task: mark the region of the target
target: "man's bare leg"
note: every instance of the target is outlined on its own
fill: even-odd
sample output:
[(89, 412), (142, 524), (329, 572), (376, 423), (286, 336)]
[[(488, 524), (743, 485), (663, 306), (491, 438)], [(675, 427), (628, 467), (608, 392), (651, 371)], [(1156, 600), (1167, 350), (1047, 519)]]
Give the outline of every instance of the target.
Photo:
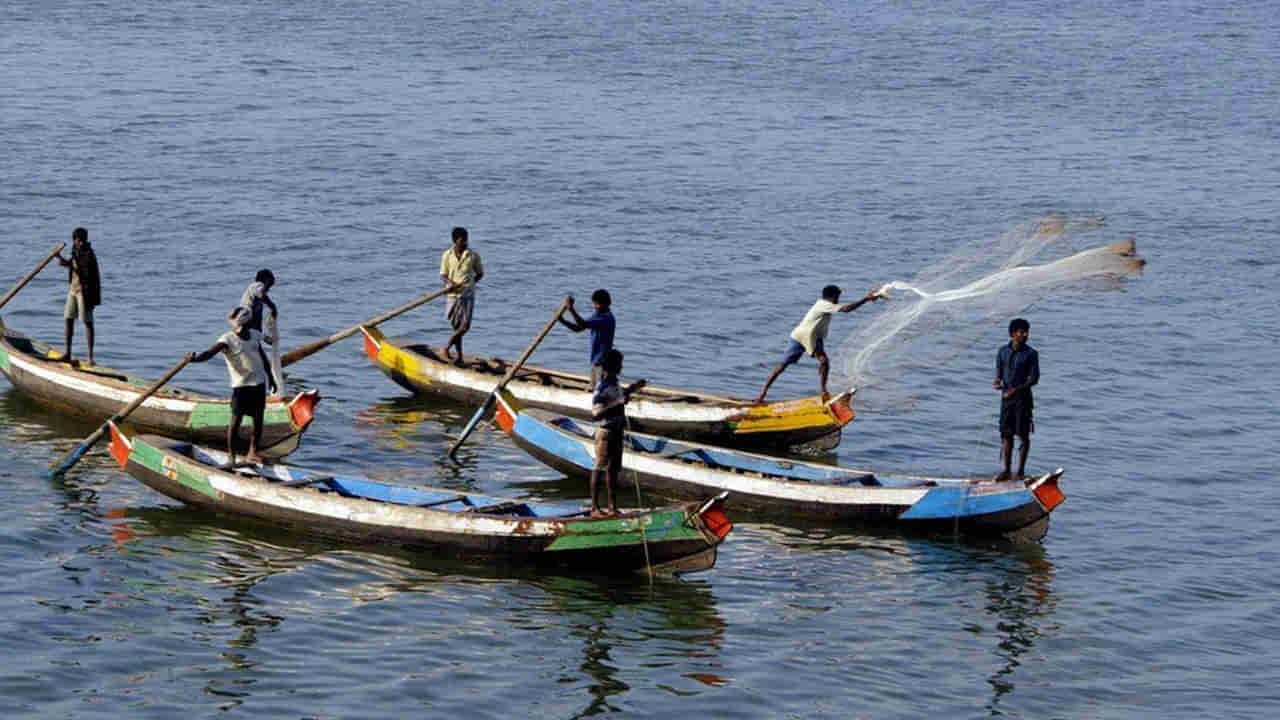
[(88, 361), (91, 366), (95, 365), (94, 356), (95, 329), (93, 322), (85, 322), (86, 328), (88, 352)]
[[(1018, 478), (1025, 477), (1025, 467), (1029, 452), (1031, 442), (1029, 434), (1021, 438), (1019, 453)], [(1006, 461), (1006, 470), (1010, 464)], [(1012, 443), (1012, 439), (1010, 439), (1010, 444)]]
[(998, 480), (1008, 479), (1011, 475), (1011, 464), (1013, 440), (1013, 435), (1002, 436), (1001, 441), (1001, 458), (1003, 465), (1003, 471), (994, 478)]
[(824, 352), (820, 352), (816, 356), (819, 362), (818, 370), (820, 382), (820, 392), (824, 399), (829, 395), (827, 388), (830, 364), (828, 358)]
[(228, 428), (227, 436), (228, 458), (228, 467), (234, 466), (236, 461), (235, 440), (243, 419), (243, 415), (235, 414)]
[(756, 404), (763, 404), (768, 391), (771, 386), (776, 379), (786, 368), (786, 364), (779, 364), (771, 373), (755, 401)]
[(69, 362), (72, 358), (71, 351), (74, 332), (74, 319), (65, 319), (65, 359)]

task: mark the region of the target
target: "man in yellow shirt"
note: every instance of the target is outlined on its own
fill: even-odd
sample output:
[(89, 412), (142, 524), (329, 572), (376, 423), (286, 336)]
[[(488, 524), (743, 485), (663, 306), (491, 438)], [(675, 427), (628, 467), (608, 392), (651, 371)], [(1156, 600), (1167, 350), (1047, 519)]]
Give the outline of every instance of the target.
[(445, 286), (456, 285), (455, 291), (446, 294), (446, 316), (453, 328), (453, 332), (445, 348), (446, 358), (453, 359), (449, 349), (457, 347), (457, 356), (455, 363), (461, 366), (463, 361), (462, 337), (470, 328), (475, 302), (475, 285), (485, 274), (480, 256), (468, 248), (468, 234), (466, 228), (456, 227), (452, 231), (452, 247), (446, 250), (441, 257), (440, 276)]
[(880, 296), (875, 288), (859, 301), (843, 305), (838, 304), (841, 290), (838, 286), (830, 285), (823, 288), (822, 296), (810, 309), (797, 327), (790, 333), (791, 341), (780, 363), (772, 372), (756, 400), (756, 404), (762, 404), (771, 385), (788, 365), (796, 363), (805, 352), (817, 359), (821, 393), (825, 397), (827, 393), (827, 382), (829, 370), (829, 361), (824, 348), (824, 342), (832, 315), (837, 312), (845, 313), (855, 310), (868, 301), (877, 301)]

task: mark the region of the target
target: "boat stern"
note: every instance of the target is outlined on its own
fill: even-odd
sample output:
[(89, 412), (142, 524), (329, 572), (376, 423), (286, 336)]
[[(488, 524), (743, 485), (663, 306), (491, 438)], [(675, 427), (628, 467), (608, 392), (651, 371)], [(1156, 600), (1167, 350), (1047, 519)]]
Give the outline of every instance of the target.
[(726, 491), (704, 502), (690, 518), (694, 525), (708, 536), (708, 541), (717, 544), (723, 541), (733, 529), (733, 525), (725, 511), (725, 501), (729, 493)]
[(307, 429), (314, 418), (314, 409), (320, 399), (319, 390), (312, 389), (300, 393), (289, 403), (288, 410), (293, 425), (296, 432), (301, 432)]
[(111, 455), (122, 468), (126, 468), (132, 451), (132, 440), (118, 427), (114, 421), (108, 421), (108, 425), (111, 437), (110, 443), (108, 448)]
[(497, 392), (496, 401), (495, 420), (501, 429), (508, 434), (512, 434), (518, 417), (524, 406), (504, 387)]
[(1059, 481), (1064, 472), (1064, 468), (1057, 468), (1056, 470), (1038, 478), (1027, 480), (1027, 486), (1047, 515), (1066, 500), (1065, 495), (1059, 487)]
[(839, 427), (843, 427), (853, 420), (856, 415), (852, 407), (852, 399), (856, 391), (855, 387), (841, 393), (829, 402), (826, 406)]
[(363, 335), (365, 353), (373, 363), (378, 364), (378, 355), (382, 345), (385, 335), (375, 327), (360, 326), (360, 330)]

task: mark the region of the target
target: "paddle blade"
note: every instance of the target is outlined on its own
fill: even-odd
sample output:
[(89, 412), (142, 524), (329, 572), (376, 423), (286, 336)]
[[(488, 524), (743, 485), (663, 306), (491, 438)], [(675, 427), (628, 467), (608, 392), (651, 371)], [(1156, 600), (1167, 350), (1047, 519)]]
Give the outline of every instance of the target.
[(104, 435), (108, 425), (103, 425), (59, 461), (55, 463), (42, 475), (46, 478), (53, 478), (61, 475), (78, 463), (81, 458), (91, 450)]

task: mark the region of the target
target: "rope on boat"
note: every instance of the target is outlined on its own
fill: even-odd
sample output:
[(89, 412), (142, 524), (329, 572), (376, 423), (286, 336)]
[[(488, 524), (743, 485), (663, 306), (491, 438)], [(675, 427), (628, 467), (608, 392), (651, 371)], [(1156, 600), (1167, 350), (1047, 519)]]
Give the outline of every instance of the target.
[[(643, 522), (641, 520), (640, 525), (643, 546), (649, 583), (651, 588), (653, 585), (654, 579), (647, 540), (647, 533)], [(632, 473), (634, 486), (636, 490), (637, 500), (637, 505), (642, 508), (645, 507), (641, 495), (638, 473), (633, 467)], [(626, 426), (626, 433), (631, 434), (631, 426), (629, 418), (624, 415)], [(623, 448), (624, 456), (626, 449), (626, 445), (624, 441)], [(619, 478), (623, 475), (620, 471)]]

